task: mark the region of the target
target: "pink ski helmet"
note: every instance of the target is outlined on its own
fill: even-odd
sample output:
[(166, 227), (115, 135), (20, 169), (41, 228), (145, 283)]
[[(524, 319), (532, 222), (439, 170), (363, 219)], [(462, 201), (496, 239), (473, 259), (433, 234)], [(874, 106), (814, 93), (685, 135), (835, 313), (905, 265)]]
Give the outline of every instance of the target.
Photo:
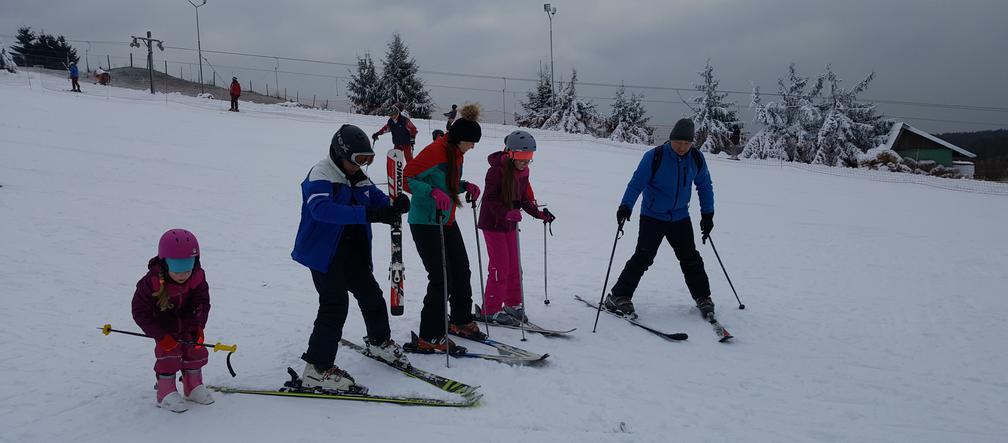
[(161, 236), (158, 246), (158, 257), (162, 259), (186, 259), (200, 256), (198, 241), (193, 233), (185, 229), (175, 228), (167, 231)]

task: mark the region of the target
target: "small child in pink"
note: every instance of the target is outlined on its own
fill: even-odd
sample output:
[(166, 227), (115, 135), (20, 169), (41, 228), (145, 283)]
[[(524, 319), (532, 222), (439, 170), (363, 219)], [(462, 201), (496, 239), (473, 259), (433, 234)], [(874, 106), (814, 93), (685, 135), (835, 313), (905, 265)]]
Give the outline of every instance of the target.
[(517, 223), (522, 220), (521, 209), (530, 215), (545, 222), (552, 222), (556, 217), (547, 210), (538, 208), (529, 179), (530, 172), (528, 166), (531, 162), (536, 148), (535, 140), (528, 132), (517, 130), (505, 137), (505, 150), (491, 154), (488, 158), (490, 166), (486, 175), (485, 185), (478, 222), (478, 227), (483, 231), (489, 259), (487, 281), (485, 291), (485, 303), (480, 314), (488, 320), (504, 324), (517, 325), (523, 319), (515, 318), (501, 309), (504, 305), (514, 308), (524, 316), (517, 238)]
[[(154, 370), (157, 376), (157, 405), (174, 412), (183, 412), (187, 410), (186, 400), (201, 404), (212, 404), (213, 399), (208, 389), (203, 385), (201, 369), (207, 362), (208, 353), (206, 348), (195, 344), (204, 342), (203, 332), (210, 308), (208, 284), (199, 262), (199, 247), (195, 235), (184, 229), (171, 229), (163, 234), (158, 245), (158, 255), (148, 261), (148, 273), (139, 280), (132, 302), (132, 313), (135, 321), (145, 334), (156, 339)], [(184, 397), (178, 393), (176, 386), (177, 373), (182, 370)]]

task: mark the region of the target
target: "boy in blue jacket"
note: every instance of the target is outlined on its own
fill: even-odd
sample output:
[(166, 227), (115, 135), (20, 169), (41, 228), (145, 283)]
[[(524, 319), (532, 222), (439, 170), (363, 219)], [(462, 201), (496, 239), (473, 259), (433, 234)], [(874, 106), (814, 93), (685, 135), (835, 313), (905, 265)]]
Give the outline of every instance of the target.
[(302, 193), (301, 218), (292, 255), (293, 259), (310, 269), (315, 287), (319, 295), (319, 306), (307, 350), (301, 357), (307, 363), (301, 377), (303, 386), (323, 391), (366, 393), (367, 388), (356, 384), (353, 378), (334, 364), (348, 310), (348, 291), (353, 293), (362, 312), (368, 335), (365, 341), (367, 352), (391, 364), (406, 367), (410, 365), (400, 346), (391, 340), (388, 314), (382, 292), (374, 277), (371, 256), (371, 223), (391, 224), (409, 210), (409, 198), (401, 194), (390, 206), (390, 200), (367, 176), (361, 167), (373, 163), (375, 155), (367, 135), (358, 127), (344, 124), (333, 137), (328, 156), (313, 167), (301, 185)]
[(629, 218), (639, 196), (643, 193), (638, 241), (633, 255), (627, 262), (618, 279), (603, 302), (608, 310), (633, 318), (637, 317), (631, 300), (643, 274), (652, 264), (662, 240), (666, 239), (672, 247), (679, 262), (688, 289), (703, 317), (715, 310), (710, 295), (710, 289), (702, 258), (696, 248), (688, 208), (691, 196), (690, 183), (695, 184), (699, 196), (701, 213), (700, 230), (705, 241), (713, 228), (714, 199), (711, 179), (707, 165), (701, 153), (692, 147), (694, 135), (694, 125), (691, 119), (680, 119), (672, 131), (668, 142), (645, 153), (627, 187), (617, 213), (617, 221), (621, 227)]

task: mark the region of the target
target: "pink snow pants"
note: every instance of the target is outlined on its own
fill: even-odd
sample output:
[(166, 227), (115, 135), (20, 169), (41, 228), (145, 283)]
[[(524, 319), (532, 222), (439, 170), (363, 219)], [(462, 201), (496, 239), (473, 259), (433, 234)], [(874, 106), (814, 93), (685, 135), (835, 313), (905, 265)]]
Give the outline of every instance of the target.
[(154, 367), (155, 373), (164, 374), (174, 373), (184, 369), (199, 369), (206, 365), (208, 358), (208, 351), (206, 347), (197, 348), (193, 346), (179, 343), (173, 350), (167, 352), (163, 351), (160, 346), (155, 345), (155, 352), (156, 361)]
[(515, 230), (505, 232), (484, 230), (483, 232), (489, 257), (488, 268), (488, 275), (485, 292), (486, 301), (483, 310), (483, 315), (492, 315), (500, 311), (502, 306), (519, 306), (522, 302), (519, 262), (516, 234)]

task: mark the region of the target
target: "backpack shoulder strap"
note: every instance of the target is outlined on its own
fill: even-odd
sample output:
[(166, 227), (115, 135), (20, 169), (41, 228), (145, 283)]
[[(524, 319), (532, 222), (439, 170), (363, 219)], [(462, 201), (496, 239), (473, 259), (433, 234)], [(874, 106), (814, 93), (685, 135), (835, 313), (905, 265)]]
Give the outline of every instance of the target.
[(691, 151), (691, 155), (695, 163), (697, 172), (701, 171), (704, 164), (703, 158), (698, 150), (694, 148)]
[(654, 154), (651, 167), (651, 173), (649, 181), (653, 181), (655, 175), (660, 166), (664, 150), (662, 145), (661, 145), (654, 148), (655, 153)]

